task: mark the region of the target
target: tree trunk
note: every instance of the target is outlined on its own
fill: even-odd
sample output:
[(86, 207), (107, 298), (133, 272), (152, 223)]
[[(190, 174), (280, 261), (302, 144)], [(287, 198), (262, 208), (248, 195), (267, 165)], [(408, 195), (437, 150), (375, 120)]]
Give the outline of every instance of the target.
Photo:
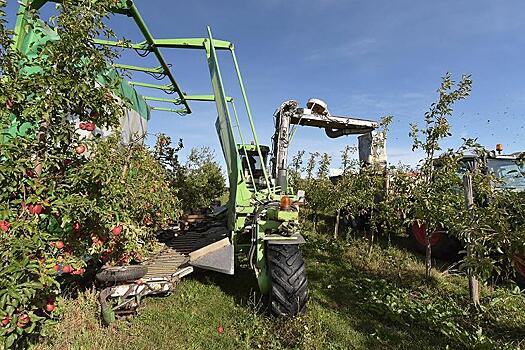
[(428, 230), (428, 225), (426, 225), (427, 228), (425, 238), (426, 242), (425, 267), (426, 268), (425, 272), (425, 276), (430, 279), (431, 267), (432, 269), (431, 252), (431, 237), (432, 231)]
[(337, 239), (338, 235), (339, 228), (340, 216), (340, 209), (337, 210), (335, 225), (334, 230), (334, 239)]
[[(463, 181), (465, 200), (466, 207), (472, 218), (474, 206), (473, 194), (472, 176), (467, 174), (463, 176)], [(479, 306), (479, 285), (478, 281), (475, 276), (474, 277), (470, 268), (467, 270), (469, 278), (469, 286), (470, 296), (472, 301), (475, 306)], [(467, 248), (467, 254), (469, 257), (473, 254), (472, 250), (469, 245)]]
[(369, 247), (368, 254), (370, 256), (372, 252), (373, 249), (374, 237), (375, 236), (374, 233), (375, 230), (373, 228), (371, 231)]

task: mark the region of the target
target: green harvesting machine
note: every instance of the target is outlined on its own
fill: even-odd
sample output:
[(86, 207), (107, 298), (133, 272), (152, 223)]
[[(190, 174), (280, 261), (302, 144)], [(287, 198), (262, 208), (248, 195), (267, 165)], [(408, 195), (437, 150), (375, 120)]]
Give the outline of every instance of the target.
[[(235, 254), (241, 252), (247, 253), (249, 264), (256, 276), (261, 293), (268, 296), (271, 313), (277, 316), (293, 316), (305, 311), (307, 299), (307, 281), (304, 262), (298, 245), (305, 241), (298, 231), (298, 198), (279, 186), (271, 179), (267, 164), (269, 147), (260, 146), (238, 63), (233, 43), (213, 38), (211, 29), (207, 27), (207, 36), (202, 38), (180, 38), (158, 39), (153, 36), (133, 1), (120, 0), (116, 2), (114, 13), (127, 16), (133, 21), (144, 37), (144, 41), (134, 43), (121, 41), (96, 40), (96, 44), (137, 51), (142, 57), (152, 53), (158, 63), (157, 67), (148, 67), (114, 64), (114, 74), (124, 71), (154, 75), (164, 83), (158, 84), (122, 80), (119, 89), (112, 93), (129, 102), (126, 107), (126, 121), (121, 122), (122, 128), (130, 134), (136, 132), (145, 132), (152, 111), (164, 111), (184, 115), (192, 114), (190, 101), (215, 101), (218, 116), (215, 126), (226, 164), (229, 186), (229, 198), (222, 215), (218, 214), (204, 232), (163, 232), (165, 249), (141, 266), (115, 267), (104, 269), (98, 276), (105, 283), (100, 297), (104, 318), (108, 323), (116, 316), (133, 312), (138, 305), (140, 298), (146, 295), (170, 291), (180, 279), (199, 267), (228, 274), (235, 274)], [(202, 51), (206, 56), (210, 77), (212, 94), (200, 94), (192, 95), (184, 93), (176, 79), (170, 64), (166, 61), (163, 51), (169, 49)], [(41, 0), (23, 0), (20, 6), (15, 29), (15, 44), (17, 49), (25, 55), (37, 55), (37, 47), (49, 40), (60, 40), (56, 32), (42, 21), (31, 26), (34, 30), (26, 31), (29, 9), (38, 10), (51, 1)], [(234, 99), (226, 94), (217, 55), (217, 51), (226, 51), (231, 54), (253, 142), (247, 143), (239, 125), (241, 121), (235, 108)], [(171, 96), (147, 96), (138, 92), (137, 87), (163, 93)], [(138, 276), (141, 283), (136, 282)]]

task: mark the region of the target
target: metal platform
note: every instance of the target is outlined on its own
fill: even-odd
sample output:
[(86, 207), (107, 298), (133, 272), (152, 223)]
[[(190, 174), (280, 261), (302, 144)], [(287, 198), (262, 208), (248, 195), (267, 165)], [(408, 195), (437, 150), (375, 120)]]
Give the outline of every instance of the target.
[(175, 274), (181, 269), (190, 265), (190, 254), (222, 240), (227, 237), (228, 231), (226, 227), (220, 226), (218, 227), (212, 227), (202, 232), (173, 230), (169, 230), (162, 232), (159, 236), (159, 240), (163, 247), (159, 252), (144, 263), (148, 268), (148, 273), (144, 276), (144, 280), (160, 278), (168, 278)]

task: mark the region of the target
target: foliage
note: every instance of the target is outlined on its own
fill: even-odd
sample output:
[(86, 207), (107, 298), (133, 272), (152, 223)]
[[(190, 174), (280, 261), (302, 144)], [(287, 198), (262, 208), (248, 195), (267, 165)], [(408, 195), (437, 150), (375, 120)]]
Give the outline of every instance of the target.
[(446, 137), (451, 136), (449, 119), (452, 115), (454, 103), (465, 98), (470, 95), (472, 82), (469, 76), (464, 75), (456, 88), (451, 76), (448, 72), (442, 79), (441, 85), (437, 92), (439, 94), (437, 102), (433, 103), (424, 118), (425, 126), (420, 129), (416, 124), (412, 124), (410, 135), (413, 139), (412, 149), (422, 149), (426, 155), (421, 162), (418, 178), (412, 191), (412, 196), (415, 217), (419, 219), (426, 230), (427, 250), (426, 248), (427, 274), (430, 275), (431, 261), (431, 249), (430, 238), (433, 232), (442, 227), (452, 227), (451, 223), (464, 204), (461, 193), (454, 189), (460, 185), (457, 175), (458, 163), (461, 155), (450, 150), (439, 156), (439, 166), (436, 166), (436, 157), (438, 152), (442, 150), (441, 141)]
[[(0, 27), (0, 59), (2, 78), (0, 82), (0, 242), (0, 336), (6, 348), (26, 346), (28, 341), (54, 322), (61, 312), (54, 301), (65, 283), (84, 282), (83, 274), (101, 265), (101, 261), (114, 264), (138, 260), (151, 243), (151, 233), (174, 219), (178, 213), (176, 193), (169, 188), (165, 172), (143, 146), (135, 145), (121, 146), (118, 135), (105, 140), (97, 136), (102, 129), (118, 129), (123, 106), (111, 94), (117, 81), (99, 85), (100, 73), (105, 71), (115, 55), (111, 50), (95, 46), (93, 37), (113, 35), (103, 24), (111, 4), (106, 1), (66, 0), (57, 6), (58, 16), (50, 18), (62, 40), (47, 42), (38, 48), (38, 55), (24, 57), (13, 49), (9, 32)], [(95, 130), (81, 133), (75, 120)], [(28, 29), (35, 25), (37, 13), (33, 11), (29, 22)]]
[[(316, 213), (323, 213), (332, 216), (340, 209), (345, 224), (351, 223), (352, 228), (364, 229), (372, 234), (381, 233), (392, 235), (405, 232), (405, 228), (416, 221), (425, 227), (427, 240), (426, 273), (430, 277), (431, 267), (431, 252), (430, 237), (435, 230), (445, 230), (449, 236), (455, 236), (472, 253), (465, 256), (460, 267), (485, 281), (492, 276), (505, 279), (513, 264), (525, 257), (525, 194), (502, 184), (487, 168), (487, 151), (473, 140), (463, 140), (462, 146), (456, 150), (449, 149), (444, 151), (441, 146), (443, 139), (451, 136), (449, 119), (452, 115), (454, 103), (470, 95), (471, 81), (469, 76), (464, 76), (456, 86), (449, 73), (444, 78), (438, 91), (439, 97), (426, 114), (423, 128), (412, 125), (410, 134), (413, 139), (413, 149), (422, 149), (425, 155), (416, 171), (405, 166), (391, 167), (384, 170), (360, 164), (350, 155), (356, 151), (347, 146), (341, 153), (341, 166), (342, 174), (331, 183), (326, 180), (327, 156), (318, 163), (319, 153), (310, 154), (306, 167), (302, 168), (304, 152), (297, 154), (292, 163), (291, 173), (295, 187), (306, 190), (307, 206)], [(475, 206), (467, 209), (461, 175), (472, 176), (475, 201)], [(465, 151), (476, 154), (476, 164), (468, 167), (461, 161)], [(383, 120), (382, 136), (386, 139), (390, 118)], [(300, 175), (304, 170), (307, 174), (303, 180)], [(319, 164), (316, 178), (314, 174), (317, 164)]]
[(226, 181), (219, 164), (214, 159), (214, 155), (211, 149), (204, 147), (199, 149), (195, 148), (192, 149), (185, 164), (177, 167), (174, 173), (173, 185), (178, 191), (178, 198), (180, 199), (183, 210), (189, 212), (193, 210), (211, 207), (212, 203), (224, 194)]

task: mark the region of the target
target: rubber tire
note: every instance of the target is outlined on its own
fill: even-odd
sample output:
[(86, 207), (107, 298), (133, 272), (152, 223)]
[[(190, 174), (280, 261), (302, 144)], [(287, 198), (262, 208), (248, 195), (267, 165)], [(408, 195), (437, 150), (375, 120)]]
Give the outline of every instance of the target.
[(525, 290), (525, 276), (522, 275), (517, 272), (516, 273), (514, 279), (514, 280), (516, 284), (522, 291)]
[(514, 271), (514, 280), (519, 288), (522, 290), (525, 290), (525, 276), (516, 265), (516, 263), (515, 261), (513, 265)]
[(306, 306), (308, 298), (307, 279), (304, 260), (298, 244), (281, 244), (279, 245), (267, 245), (267, 255), (269, 267), (271, 284), (271, 288), (269, 296), (269, 307), (271, 315), (275, 317), (292, 317), (306, 312)]
[(100, 272), (96, 274), (96, 279), (101, 282), (109, 282), (113, 283), (117, 282), (132, 281), (142, 278), (148, 271), (147, 267), (142, 265), (131, 265), (127, 266), (110, 267), (103, 268)]
[[(465, 249), (464, 248), (460, 241), (454, 237), (450, 236), (444, 232), (441, 233), (441, 238), (436, 244), (431, 247), (431, 253), (433, 257), (443, 260), (452, 261), (458, 260), (460, 257), (460, 251)], [(423, 254), (426, 254), (426, 246), (419, 243), (419, 242), (415, 237), (412, 231), (412, 224), (407, 228), (407, 232), (413, 243), (416, 250)]]

